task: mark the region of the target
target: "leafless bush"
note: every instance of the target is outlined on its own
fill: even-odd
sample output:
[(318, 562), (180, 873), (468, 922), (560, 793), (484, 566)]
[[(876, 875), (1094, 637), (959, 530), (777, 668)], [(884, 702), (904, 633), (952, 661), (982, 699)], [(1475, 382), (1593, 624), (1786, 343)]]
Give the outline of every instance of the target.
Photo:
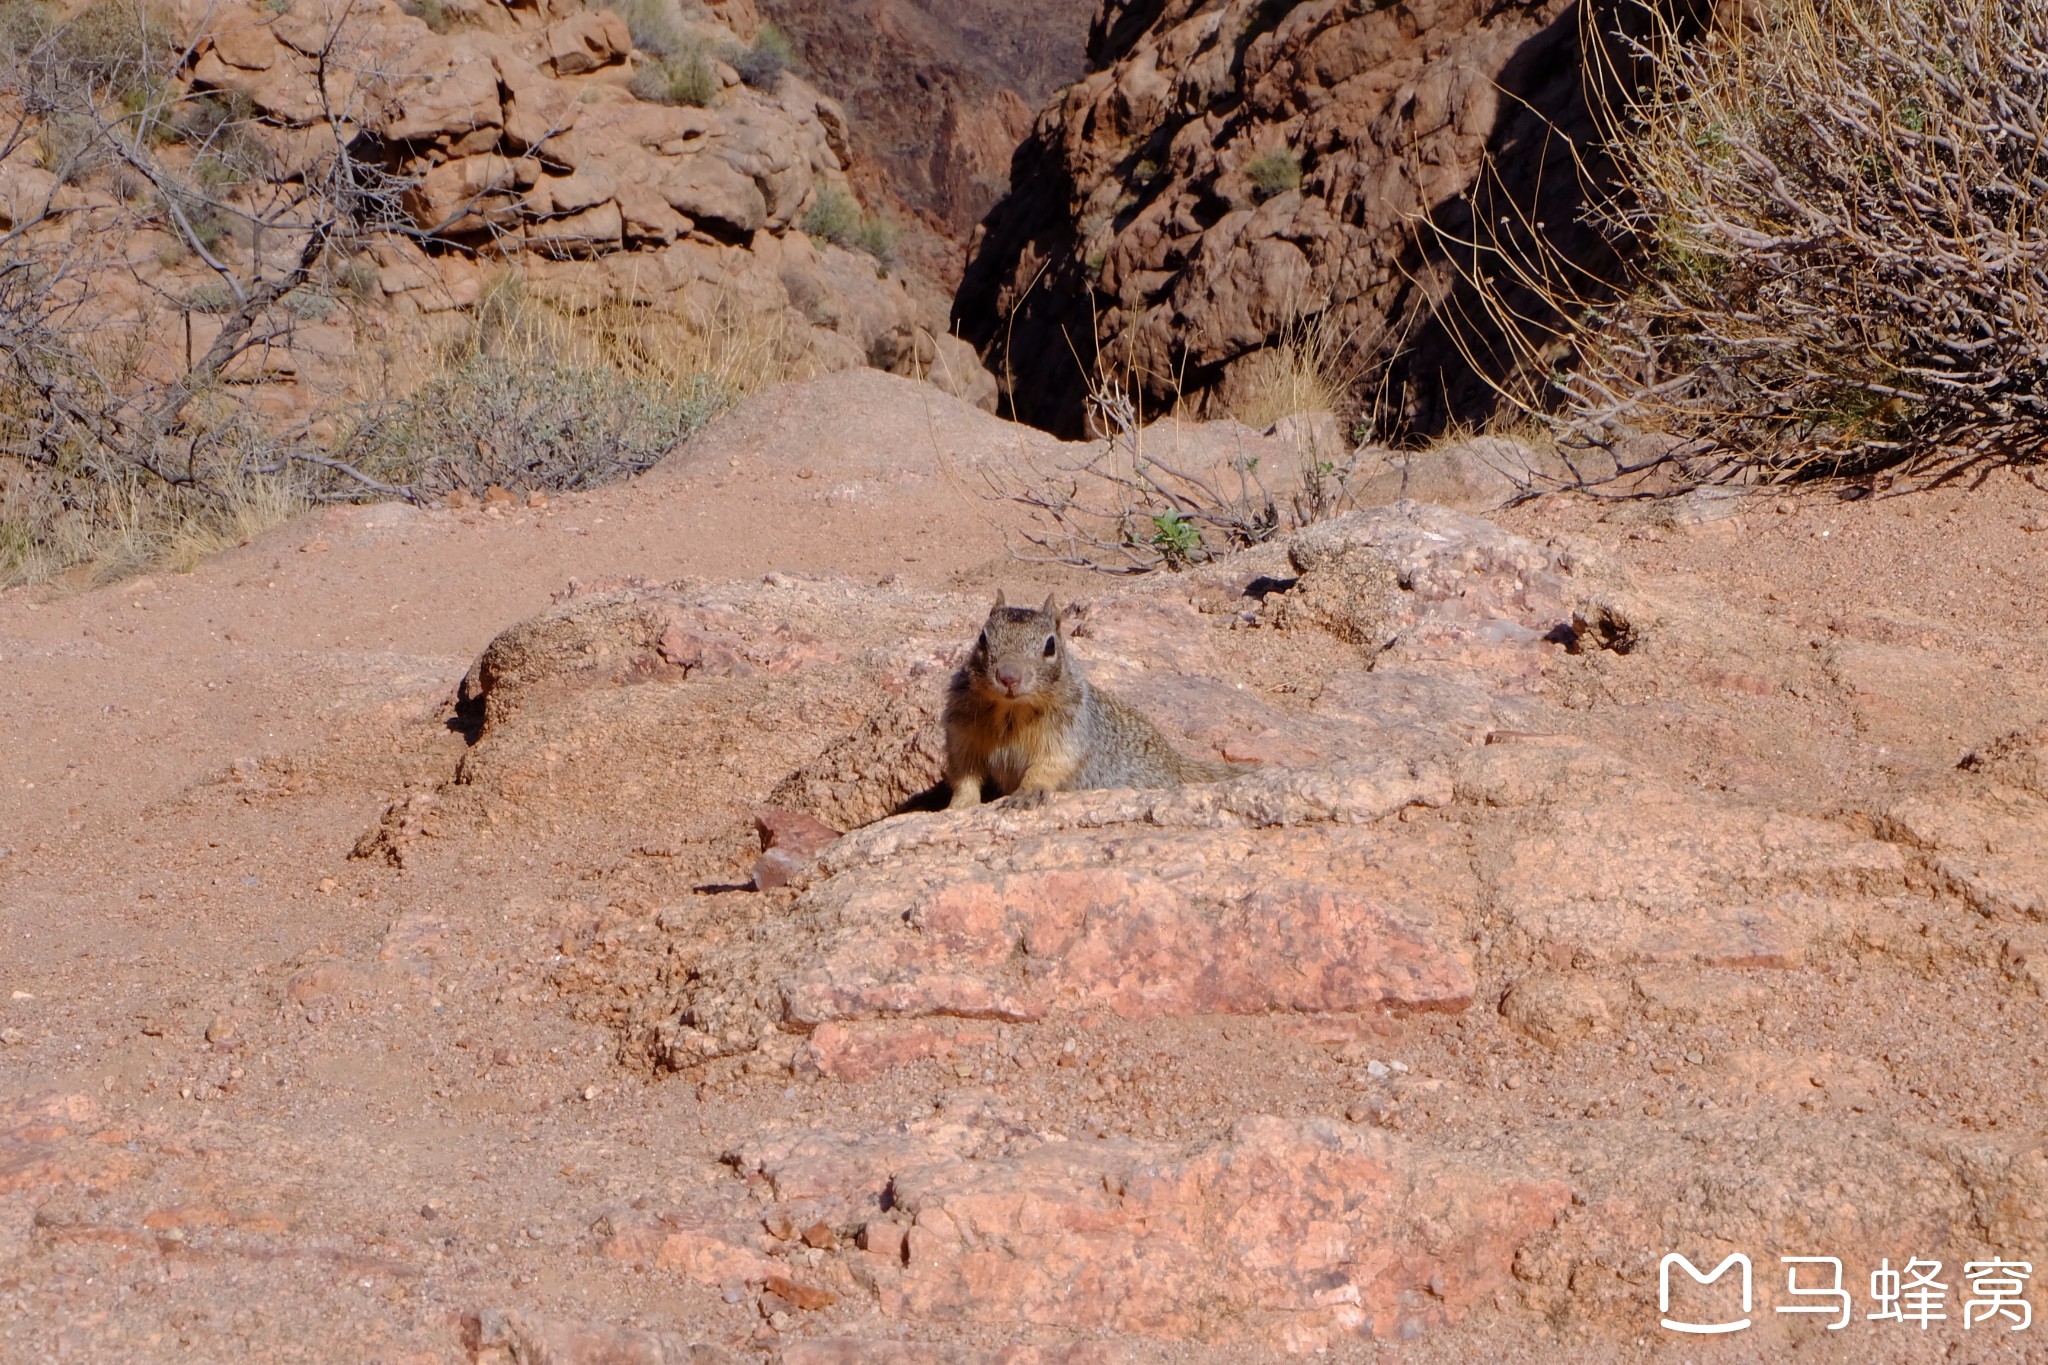
[[(173, 45), (168, 24), (140, 0), (101, 0), (60, 24), (19, 2), (0, 18), (0, 38), (15, 59), (0, 67), (0, 162), (33, 145), (57, 180), (112, 190), (66, 200), (53, 191), (36, 204), (18, 189), (0, 251), (0, 577), (43, 577), (77, 559), (127, 566), (152, 546), (190, 545), (245, 526), (260, 510), (380, 485), (324, 453), (305, 430), (259, 425), (231, 389), (303, 322), (323, 273), (369, 234), (412, 231), (397, 207), (403, 184), (380, 168), (375, 149), (359, 139), (365, 70), (351, 69), (338, 44), (319, 63), (328, 127), (349, 130), (302, 159), (289, 177), (273, 175), (258, 114), (244, 101), (188, 88), (177, 78), (190, 53)], [(129, 238), (144, 231), (164, 234), (171, 254), (199, 271), (199, 281), (173, 284), (128, 262)], [(185, 352), (177, 364), (143, 363), (149, 319), (184, 318)]]
[(1603, 227), (1638, 246), (1636, 273), (1618, 293), (1547, 261), (1498, 256), (1474, 267), (1493, 284), (1529, 284), (1555, 314), (1505, 317), (1539, 383), (1515, 396), (1551, 415), (1567, 443), (1623, 449), (1625, 432), (1663, 432), (1650, 455), (1696, 480), (1769, 480), (1890, 470), (1940, 477), (1989, 462), (2040, 460), (2048, 443), (2048, 8), (2017, 0), (1770, 0), (1746, 23), (1685, 40), (1661, 8), (1633, 7), (1632, 38), (1605, 45), (1631, 71), (1611, 112), (1619, 192), (1595, 210)]
[(1088, 396), (1089, 424), (1099, 439), (1084, 456), (1049, 467), (1019, 460), (987, 478), (991, 496), (1029, 508), (1037, 528), (1022, 533), (1014, 552), (1027, 561), (1060, 563), (1120, 574), (1181, 570), (1257, 544), (1353, 507), (1352, 488), (1358, 469), (1351, 432), (1364, 416), (1360, 350), (1328, 314), (1296, 311), (1272, 342), (1251, 357), (1234, 382), (1229, 412), (1238, 424), (1260, 433), (1293, 419), (1253, 450), (1240, 449), (1219, 460), (1206, 438), (1192, 451), (1174, 437), (1177, 418), (1147, 426), (1138, 395), (1145, 376), (1131, 366), (1118, 374), (1113, 357), (1098, 356)]
[(991, 495), (1029, 508), (1039, 528), (1023, 532), (1017, 556), (1032, 562), (1062, 563), (1120, 575), (1183, 569), (1259, 543), (1349, 507), (1350, 455), (1321, 449), (1306, 433), (1295, 444), (1296, 468), (1275, 470), (1262, 469), (1264, 455), (1241, 452), (1205, 467), (1178, 451), (1160, 451), (1157, 430), (1144, 427), (1128, 390), (1116, 380), (1100, 380), (1090, 396), (1092, 423), (1105, 435), (1080, 458), (1051, 468), (1019, 461), (987, 477)]

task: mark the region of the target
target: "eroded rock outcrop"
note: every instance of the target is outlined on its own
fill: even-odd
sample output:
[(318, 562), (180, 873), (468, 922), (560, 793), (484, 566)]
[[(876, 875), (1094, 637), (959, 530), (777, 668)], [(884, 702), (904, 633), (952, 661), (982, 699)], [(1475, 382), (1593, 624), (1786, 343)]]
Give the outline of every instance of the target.
[[(621, 903), (584, 931), (549, 931), (547, 980), (655, 1084), (696, 1083), (699, 1105), (756, 1085), (767, 1105), (728, 1111), (743, 1132), (685, 1201), (652, 1196), (609, 1210), (593, 1224), (595, 1255), (618, 1275), (644, 1267), (751, 1306), (774, 1327), (786, 1359), (864, 1359), (905, 1329), (1015, 1334), (1023, 1358), (1074, 1359), (1104, 1339), (1271, 1354), (1451, 1330), (1482, 1307), (1513, 1325), (1568, 1318), (1594, 1334), (1636, 1332), (1664, 1247), (1801, 1245), (1977, 1257), (1987, 1249), (2030, 1253), (2047, 1187), (2037, 1138), (2006, 1119), (1929, 1126), (1959, 1090), (1901, 1089), (1910, 1045), (1850, 1017), (1948, 965), (2000, 1013), (2048, 993), (2048, 947), (2027, 889), (2039, 878), (2040, 732), (2024, 728), (1954, 756), (1903, 767), (1899, 798), (1878, 805), (1833, 783), (1747, 780), (1749, 755), (1734, 745), (1714, 772), (1674, 750), (1672, 732), (1803, 707), (1772, 741), (1809, 758), (1868, 713), (1881, 675), (1904, 708), (1915, 676), (1871, 673), (1865, 689), (1826, 689), (1838, 666), (1817, 635), (1627, 571), (1592, 544), (1513, 535), (1471, 515), (1409, 502), (1342, 516), (1234, 558), (1091, 597), (1073, 609), (1073, 644), (1096, 678), (1137, 702), (1188, 750), (1246, 761), (1234, 779), (1166, 791), (1086, 791), (965, 811), (918, 808), (941, 776), (934, 712), (949, 669), (986, 603), (965, 595), (916, 594), (837, 578), (667, 585), (600, 583), (505, 631), (470, 674), (487, 723), (434, 804), (397, 806), (386, 824), (411, 857), (457, 846), (467, 830), (530, 830), (555, 819), (632, 828), (636, 856), (665, 862), (724, 839), (751, 888), (715, 883), (656, 905)], [(483, 1352), (629, 1350), (692, 1359), (685, 1341), (640, 1327), (587, 1329), (516, 1312), (477, 1319)], [(733, 666), (678, 668), (661, 651), (675, 631), (721, 645)], [(714, 829), (708, 780), (765, 797)], [(1277, 1055), (1298, 1099), (1269, 1104)]]
[(908, 1139), (819, 1133), (765, 1140), (734, 1154), (739, 1170), (764, 1175), (792, 1223), (850, 1223), (873, 1244), (901, 1245), (903, 1264), (877, 1273), (884, 1302), (906, 1316), (937, 1321), (1020, 1322), (1303, 1352), (1361, 1335), (1407, 1337), (1459, 1315), (1505, 1281), (1516, 1247), (1570, 1201), (1567, 1187), (1482, 1163), (1440, 1160), (1387, 1135), (1328, 1121), (1261, 1118), (1244, 1120), (1224, 1139), (1177, 1149), (1159, 1144), (1061, 1142), (1016, 1134), (999, 1154), (964, 1160), (986, 1135), (965, 1124)]
[[(1357, 352), (1360, 374), (1388, 362), (1386, 434), (1436, 430), (1485, 406), (1487, 394), (1441, 323), (1460, 276), (1443, 261), (1439, 242), (1502, 230), (1500, 219), (1538, 224), (1566, 255), (1597, 269), (1605, 254), (1579, 223), (1575, 153), (1561, 141), (1590, 134), (1582, 82), (1579, 9), (1558, 2), (1506, 9), (1458, 0), (1408, 9), (1325, 0), (1300, 3), (1111, 0), (1099, 10), (1089, 41), (1090, 74), (1048, 103), (1016, 158), (1017, 191), (990, 213), (955, 303), (955, 320), (1011, 386), (1007, 401), (1022, 419), (1063, 432), (1080, 428), (1090, 360), (1137, 381), (1150, 405), (1229, 410), (1264, 382), (1265, 348), (1315, 317)], [(1485, 357), (1486, 337), (1466, 337)]]
[[(701, 82), (685, 103), (663, 93), (664, 54), (643, 49), (618, 13), (575, 3), (451, 3), (415, 13), (390, 0), (368, 5), (302, 0), (292, 5), (176, 6), (163, 53), (167, 127), (211, 118), (222, 127), (204, 139), (190, 131), (157, 152), (169, 174), (194, 176), (223, 200), (199, 232), (235, 241), (236, 262), (276, 275), (297, 255), (345, 147), (368, 233), (328, 253), (288, 325), (228, 373), (260, 413), (298, 418), (321, 400), (383, 398), (426, 377), (424, 365), (391, 372), (391, 359), (474, 329), (480, 304), (516, 293), (572, 318), (610, 307), (621, 317), (608, 330), (697, 337), (704, 351), (751, 348), (749, 368), (799, 376), (861, 365), (925, 378), (988, 405), (994, 382), (947, 328), (939, 292), (804, 227), (820, 202), (855, 206), (846, 114), (794, 72), (760, 71), (749, 85), (727, 60), (745, 62), (753, 9), (680, 5), (648, 9), (648, 43), (698, 56)], [(52, 174), (35, 165), (34, 111), (0, 167), (0, 216), (25, 231), (20, 247), (64, 262), (84, 294), (78, 318), (133, 340), (143, 375), (168, 382), (219, 335), (232, 297), (167, 215), (92, 161)], [(311, 194), (305, 210), (279, 218), (281, 196)]]

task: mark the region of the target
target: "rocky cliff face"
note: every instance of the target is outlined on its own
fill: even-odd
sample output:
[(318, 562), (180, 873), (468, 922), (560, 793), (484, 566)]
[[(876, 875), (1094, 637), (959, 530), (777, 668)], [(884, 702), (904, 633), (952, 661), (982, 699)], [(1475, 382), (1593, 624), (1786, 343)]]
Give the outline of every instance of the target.
[[(946, 330), (942, 295), (914, 288), (870, 254), (830, 243), (812, 216), (822, 203), (855, 214), (848, 119), (840, 105), (794, 74), (767, 66), (741, 76), (759, 20), (749, 1), (634, 6), (635, 22), (568, 0), (455, 0), (407, 9), (391, 1), (309, 0), (267, 6), (186, 2), (162, 36), (168, 107), (217, 109), (232, 120), (206, 144), (163, 151), (164, 172), (199, 184), (231, 134), (246, 150), (238, 176), (217, 188), (221, 260), (261, 278), (278, 252), (300, 248), (273, 207), (295, 193), (315, 206), (328, 197), (336, 145), (348, 147), (361, 193), (390, 201), (371, 216), (381, 231), (334, 247), (323, 311), (282, 330), (260, 368), (244, 376), (258, 408), (298, 416), (315, 402), (358, 395), (382, 350), (382, 384), (418, 382), (424, 346), (504, 280), (571, 314), (607, 304), (707, 332), (730, 326), (773, 338), (777, 369), (803, 375), (859, 365), (938, 377), (952, 390), (992, 401), (993, 383)], [(163, 194), (144, 196), (120, 181), (121, 167), (54, 166), (29, 106), (24, 135), (0, 152), (0, 214), (17, 249), (63, 261), (91, 297), (90, 317), (169, 366), (220, 328), (203, 298), (221, 287), (214, 267), (182, 247)], [(698, 83), (685, 94), (660, 77), (681, 53)]]
[(763, 0), (763, 11), (796, 39), (808, 76), (846, 104), (852, 116), (852, 137), (862, 188), (888, 194), (919, 220), (931, 268), (957, 281), (959, 249), (991, 206), (1008, 190), (1011, 154), (1032, 128), (1033, 111), (1061, 86), (1081, 75), (1093, 0), (1063, 0), (1027, 7), (999, 0)]
[(1104, 0), (1088, 39), (1091, 73), (1043, 109), (1014, 166), (1015, 190), (994, 209), (975, 245), (955, 307), (955, 322), (1005, 380), (1016, 415), (1062, 432), (1081, 427), (1087, 378), (1074, 352), (1133, 378), (1149, 404), (1230, 410), (1256, 381), (1256, 354), (1306, 319), (1327, 318), (1358, 392), (1379, 396), (1379, 435), (1434, 430), (1485, 407), (1489, 388), (1463, 352), (1475, 342), (1482, 368), (1491, 360), (1484, 328), (1468, 328), (1462, 346), (1447, 320), (1479, 313), (1453, 264), (1444, 245), (1518, 234), (1527, 223), (1597, 269), (1603, 249), (1573, 225), (1583, 191), (1566, 141), (1591, 132), (1582, 86), (1580, 9), (1558, 0), (1506, 7), (1456, 0), (1387, 7), (1346, 0)]

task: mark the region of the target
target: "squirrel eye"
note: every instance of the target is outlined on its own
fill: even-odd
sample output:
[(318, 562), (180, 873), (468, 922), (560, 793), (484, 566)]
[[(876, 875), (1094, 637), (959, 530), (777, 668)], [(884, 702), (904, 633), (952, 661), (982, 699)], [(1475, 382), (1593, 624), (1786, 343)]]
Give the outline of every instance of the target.
[(1049, 635), (1046, 640), (1044, 648), (1044, 657), (1051, 658), (1055, 656), (1056, 652), (1056, 637)]
[(978, 635), (975, 648), (979, 652), (986, 652), (988, 648), (988, 640), (985, 630)]

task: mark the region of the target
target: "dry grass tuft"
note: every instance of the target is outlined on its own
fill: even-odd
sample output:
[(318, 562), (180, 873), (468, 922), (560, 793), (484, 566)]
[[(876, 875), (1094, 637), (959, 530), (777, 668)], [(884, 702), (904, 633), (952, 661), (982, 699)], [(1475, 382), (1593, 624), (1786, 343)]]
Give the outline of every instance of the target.
[(181, 487), (138, 473), (119, 479), (98, 478), (59, 488), (17, 462), (0, 460), (0, 464), (0, 588), (60, 582), (77, 587), (95, 586), (158, 567), (187, 572), (208, 556), (240, 544), (314, 506), (308, 479), (293, 471), (263, 473), (237, 468), (223, 469), (203, 487)]
[(1356, 414), (1358, 366), (1347, 339), (1327, 313), (1311, 317), (1295, 316), (1275, 340), (1242, 363), (1233, 383), (1237, 398), (1229, 414), (1247, 426), (1264, 431), (1284, 417), (1328, 415), (1344, 424)]

